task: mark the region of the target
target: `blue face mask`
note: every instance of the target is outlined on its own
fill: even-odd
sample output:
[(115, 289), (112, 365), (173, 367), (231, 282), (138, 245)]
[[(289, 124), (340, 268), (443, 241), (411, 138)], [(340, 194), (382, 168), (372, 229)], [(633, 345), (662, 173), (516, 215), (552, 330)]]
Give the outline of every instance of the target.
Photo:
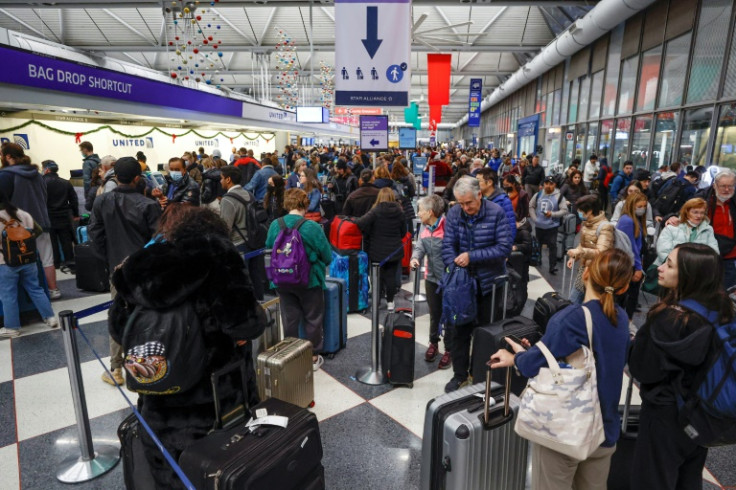
[(581, 211), (578, 211), (577, 214), (581, 221), (586, 221), (587, 219)]
[(182, 172), (178, 171), (171, 171), (170, 170), (169, 175), (174, 182), (180, 181), (183, 177), (183, 176)]

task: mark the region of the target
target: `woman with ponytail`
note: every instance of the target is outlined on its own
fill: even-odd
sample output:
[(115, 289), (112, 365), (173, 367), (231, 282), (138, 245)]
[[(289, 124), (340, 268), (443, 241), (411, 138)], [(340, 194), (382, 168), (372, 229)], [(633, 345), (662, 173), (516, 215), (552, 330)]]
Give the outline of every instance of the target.
[[(605, 490), (611, 460), (620, 432), (620, 418), (618, 412), (618, 405), (622, 387), (623, 374), (629, 343), (628, 319), (625, 311), (616, 304), (615, 297), (626, 292), (631, 279), (633, 264), (627, 254), (617, 249), (609, 249), (596, 255), (584, 272), (585, 294), (583, 305), (571, 305), (554, 315), (550, 320), (545, 333), (541, 340), (559, 361), (574, 353), (583, 345), (589, 345), (583, 306), (590, 311), (593, 326), (592, 347), (596, 362), (597, 387), (606, 440), (585, 461), (579, 461), (568, 456), (536, 444), (532, 447), (532, 490), (560, 490), (574, 488), (590, 490)], [(547, 366), (547, 361), (538, 347), (532, 346), (524, 338), (521, 345), (506, 337), (506, 342), (513, 348), (514, 354), (502, 348), (491, 357), (489, 365), (493, 368), (514, 366), (521, 375), (531, 378), (537, 375), (540, 369)]]
[(696, 243), (684, 243), (676, 246), (658, 268), (658, 284), (667, 293), (648, 313), (646, 322), (636, 334), (629, 357), (630, 372), (639, 382), (642, 401), (638, 435), (631, 468), (631, 490), (702, 489), (702, 474), (708, 451), (691, 440), (686, 434), (678, 420), (678, 395), (689, 391), (707, 361), (715, 330), (714, 326), (703, 316), (681, 303), (687, 300), (714, 314), (718, 325), (732, 323), (734, 316), (733, 305), (723, 286), (722, 262), (719, 254), (708, 245)]

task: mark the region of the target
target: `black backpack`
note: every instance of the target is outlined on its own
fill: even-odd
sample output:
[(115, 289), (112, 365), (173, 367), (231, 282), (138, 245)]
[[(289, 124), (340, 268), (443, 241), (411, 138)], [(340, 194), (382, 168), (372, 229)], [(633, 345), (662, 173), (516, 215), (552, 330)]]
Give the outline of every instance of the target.
[(661, 178), (652, 181), (650, 185), (651, 195), (655, 196), (659, 196), (660, 191), (666, 183), (670, 182), (672, 179), (676, 179), (676, 176), (671, 176), (665, 179)]
[(241, 237), (247, 246), (252, 250), (257, 250), (265, 246), (268, 230), (268, 214), (261, 204), (255, 200), (254, 196), (249, 193), (249, 202), (242, 197), (233, 193), (227, 193), (222, 199), (232, 197), (243, 205), (246, 211), (246, 229), (242, 230), (233, 223), (233, 228)]
[(682, 200), (687, 183), (679, 179), (675, 178), (674, 180), (669, 180), (669, 182), (661, 187), (654, 203), (653, 207), (658, 210), (661, 215), (665, 216), (671, 213), (676, 213), (682, 205)]
[(206, 375), (207, 356), (202, 328), (198, 317), (191, 303), (186, 301), (181, 304), (165, 309), (151, 309), (137, 305), (129, 317), (123, 331), (122, 344), (125, 355), (126, 382), (128, 389), (143, 395), (170, 395), (182, 393), (192, 388)]

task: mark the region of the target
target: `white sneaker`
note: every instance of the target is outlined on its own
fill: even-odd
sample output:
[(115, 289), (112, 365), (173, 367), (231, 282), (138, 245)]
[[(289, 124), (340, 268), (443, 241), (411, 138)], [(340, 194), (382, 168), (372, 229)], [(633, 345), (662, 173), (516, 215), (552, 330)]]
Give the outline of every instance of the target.
[(50, 299), (53, 300), (61, 298), (62, 295), (60, 290), (58, 288), (56, 289), (50, 289), (49, 291), (50, 295)]
[(313, 371), (315, 371), (319, 370), (324, 363), (324, 359), (321, 355), (317, 355), (317, 360), (313, 362)]
[(57, 328), (58, 326), (58, 319), (57, 321), (56, 317), (49, 317), (45, 319), (44, 318), (45, 323), (51, 328)]
[(7, 338), (14, 338), (19, 336), (20, 334), (20, 329), (8, 328), (0, 328), (0, 337)]
[(394, 302), (387, 302), (387, 308), (388, 312), (392, 312), (395, 310), (395, 306)]

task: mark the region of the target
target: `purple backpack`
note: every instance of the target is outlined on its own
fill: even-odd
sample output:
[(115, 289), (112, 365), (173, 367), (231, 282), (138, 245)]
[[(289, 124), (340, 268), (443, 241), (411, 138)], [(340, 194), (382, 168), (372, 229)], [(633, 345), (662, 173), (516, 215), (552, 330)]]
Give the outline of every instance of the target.
[(288, 228), (283, 218), (278, 218), (280, 230), (272, 249), (270, 266), (267, 270), (269, 278), (277, 287), (307, 286), (309, 281), (310, 265), (301, 235), (298, 230), (307, 220), (303, 218), (296, 222), (293, 228)]

